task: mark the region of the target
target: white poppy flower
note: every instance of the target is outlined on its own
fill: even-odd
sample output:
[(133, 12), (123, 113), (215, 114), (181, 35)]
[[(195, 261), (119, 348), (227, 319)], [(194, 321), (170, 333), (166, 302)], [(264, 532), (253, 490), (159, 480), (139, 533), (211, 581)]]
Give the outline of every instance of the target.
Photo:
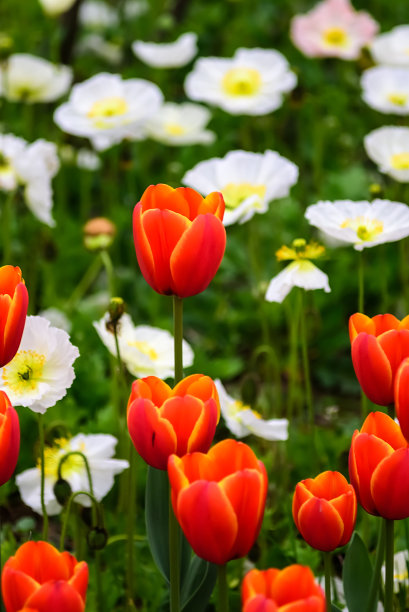
[(79, 355), (78, 348), (72, 345), (66, 332), (62, 330), (51, 326), (48, 320), (39, 316), (28, 316), (19, 349), (12, 361), (0, 369), (0, 389), (6, 393), (13, 405), (29, 407), (32, 411), (43, 414), (50, 407), (55, 405), (57, 401), (65, 396), (75, 377), (74, 369), (72, 364)]
[(8, 58), (0, 72), (0, 78), (3, 84), (3, 94), (5, 98), (11, 101), (18, 101), (30, 103), (39, 102), (51, 102), (56, 100), (65, 94), (68, 90), (71, 84), (72, 78), (72, 69), (63, 65), (56, 65), (42, 58), (27, 54), (13, 54)]
[[(394, 592), (397, 593), (399, 592), (400, 588), (404, 588), (406, 592), (409, 587), (409, 577), (408, 570), (409, 554), (408, 550), (404, 550), (398, 552), (394, 554), (393, 564), (394, 582)], [(385, 581), (386, 570), (385, 569), (385, 564), (383, 564), (381, 569), (382, 573), (383, 580)]]
[(197, 53), (197, 35), (192, 32), (181, 34), (173, 43), (160, 43), (146, 42), (139, 40), (132, 43), (132, 49), (135, 55), (146, 64), (152, 67), (171, 68), (184, 66), (190, 62)]
[(270, 281), (266, 292), (265, 299), (270, 302), (276, 302), (281, 303), (289, 293), (293, 287), (299, 287), (306, 290), (310, 290), (323, 289), (326, 293), (330, 292), (329, 281), (328, 276), (323, 272), (314, 264), (310, 261), (306, 260), (299, 260), (291, 263)]
[(266, 440), (275, 441), (279, 440), (283, 441), (288, 439), (288, 420), (284, 418), (280, 419), (271, 419), (265, 420), (255, 411), (238, 400), (236, 400), (227, 393), (224, 387), (219, 379), (214, 381), (219, 397), (221, 413), (229, 430), (238, 438), (242, 438), (248, 435), (253, 434)]
[(371, 132), (365, 136), (364, 143), (365, 149), (370, 159), (377, 164), (379, 171), (392, 177), (396, 180), (402, 182), (409, 182), (409, 128), (405, 127), (391, 126), (384, 126)]
[(97, 33), (90, 33), (82, 38), (76, 46), (76, 52), (80, 54), (90, 52), (94, 54), (113, 66), (118, 64), (122, 61), (123, 53), (121, 46), (113, 42), (107, 41), (104, 37)]
[[(135, 326), (129, 315), (125, 313), (120, 319), (118, 331), (118, 342), (121, 359), (130, 373), (137, 378), (153, 375), (163, 379), (174, 376), (174, 338), (168, 331), (145, 325)], [(117, 356), (114, 334), (106, 328), (109, 317), (108, 312), (102, 319), (93, 324), (101, 340), (113, 355)], [(183, 364), (185, 368), (192, 365), (194, 356), (191, 347), (187, 342), (183, 340)]]
[[(47, 514), (52, 515), (59, 514), (62, 508), (55, 498), (53, 489), (58, 477), (58, 469), (59, 463), (63, 456), (72, 451), (79, 451), (86, 456), (90, 468), (93, 490), (95, 497), (99, 501), (110, 491), (114, 484), (114, 477), (130, 466), (127, 460), (112, 459), (118, 439), (111, 435), (105, 434), (84, 434), (80, 433), (72, 438), (55, 440), (53, 446), (45, 448), (44, 458), (45, 476), (44, 498)], [(41, 458), (37, 463), (37, 467), (29, 469), (17, 475), (16, 482), (23, 502), (37, 513), (42, 515), (41, 502)], [(64, 461), (61, 471), (61, 475), (70, 485), (72, 492), (90, 490), (87, 472), (83, 458), (78, 455), (71, 455)], [(76, 502), (83, 506), (89, 507), (92, 503), (87, 495), (80, 495), (75, 498)]]
[(159, 109), (163, 99), (161, 91), (154, 83), (141, 79), (134, 79), (122, 80), (121, 75), (101, 73), (73, 87), (68, 102), (57, 108), (54, 114), (54, 119), (57, 125), (65, 132), (76, 135), (90, 138), (94, 147), (99, 150), (106, 149), (126, 138), (134, 140), (144, 138), (146, 121), (156, 114)]
[(365, 102), (372, 108), (380, 112), (401, 115), (409, 114), (409, 67), (385, 66), (376, 66), (367, 70), (361, 76), (362, 96)]
[(45, 13), (51, 16), (56, 16), (61, 14), (67, 11), (72, 7), (76, 0), (39, 0), (40, 3)]
[(409, 235), (409, 208), (406, 204), (385, 200), (375, 199), (372, 203), (365, 201), (338, 200), (333, 202), (327, 201), (321, 201), (308, 207), (305, 214), (306, 219), (314, 226), (326, 234), (345, 243), (353, 244), (355, 249), (360, 251), (365, 248), (374, 246), (383, 243), (397, 241)]
[(255, 48), (251, 49), (242, 48), (237, 50), (233, 58), (220, 58), (216, 57), (200, 58), (196, 62), (192, 72), (187, 76), (185, 83), (185, 90), (189, 98), (196, 101), (203, 101), (220, 107), (231, 114), (264, 115), (273, 111), (280, 107), (282, 103), (283, 94), (293, 89), (296, 85), (297, 77), (289, 68), (288, 62), (282, 54), (275, 50)]
[(95, 171), (101, 168), (101, 159), (94, 151), (84, 148), (78, 150), (76, 158), (76, 165), (80, 168), (89, 171)]
[(400, 66), (405, 66), (409, 67), (409, 25), (400, 25), (385, 33), (380, 34), (374, 39), (370, 45), (370, 50), (373, 58), (376, 63), (380, 64)]
[(0, 135), (0, 190), (13, 191), (19, 186), (24, 187), (24, 198), (28, 207), (39, 220), (53, 227), (55, 223), (51, 213), (53, 203), (52, 196), (51, 180), (58, 170), (60, 165), (55, 144), (40, 139), (31, 144), (8, 133), (7, 135)]
[(215, 133), (205, 129), (206, 125), (210, 121), (211, 117), (210, 111), (206, 108), (197, 104), (187, 103), (178, 104), (172, 103), (165, 103), (159, 110), (156, 115), (149, 120), (146, 126), (147, 135), (153, 139), (168, 145), (179, 146), (195, 144), (211, 144), (215, 139)]
[(50, 307), (46, 309), (39, 312), (39, 316), (41, 316), (47, 319), (53, 327), (56, 327), (63, 330), (69, 334), (71, 330), (72, 324), (64, 312), (54, 307)]
[(94, 0), (87, 0), (81, 4), (79, 12), (79, 21), (82, 26), (92, 29), (105, 29), (117, 26), (119, 22), (119, 19), (117, 11), (105, 2)]
[(237, 222), (242, 224), (252, 218), (255, 213), (263, 213), (267, 211), (269, 202), (287, 196), (291, 186), (295, 184), (298, 178), (298, 170), (297, 166), (276, 152), (268, 150), (263, 153), (257, 153), (238, 150), (229, 152), (224, 158), (214, 158), (199, 163), (185, 174), (181, 182), (197, 190), (205, 196), (214, 191), (222, 192), (225, 201), (226, 207), (223, 223), (227, 226)]
[(149, 6), (146, 0), (126, 0), (123, 7), (124, 15), (125, 19), (134, 19), (139, 16), (145, 14), (149, 10)]

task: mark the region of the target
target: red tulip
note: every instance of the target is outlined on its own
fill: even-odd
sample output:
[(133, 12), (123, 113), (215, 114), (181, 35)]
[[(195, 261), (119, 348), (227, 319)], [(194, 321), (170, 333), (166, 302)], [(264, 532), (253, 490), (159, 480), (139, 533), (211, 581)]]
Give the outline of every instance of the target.
[(322, 551), (331, 551), (338, 547), (346, 544), (350, 539), (355, 525), (357, 510), (356, 496), (353, 488), (341, 473), (333, 471), (325, 471), (313, 479), (309, 478), (298, 483), (295, 490), (292, 507), (293, 517), (295, 523), (302, 536), (310, 546)]
[(282, 570), (276, 569), (270, 569), (262, 571), (254, 569), (247, 573), (244, 578), (241, 591), (242, 595), (242, 612), (274, 612), (278, 610), (285, 612), (325, 612), (325, 598), (322, 589), (314, 580), (314, 576), (310, 568), (302, 565), (295, 564), (287, 567)]
[(84, 562), (77, 562), (74, 556), (67, 552), (60, 553), (51, 545), (43, 541), (28, 541), (19, 548), (14, 556), (8, 559), (3, 568), (1, 580), (2, 594), (6, 612), (17, 612), (24, 608), (31, 608), (40, 612), (51, 612), (52, 610), (60, 612), (84, 612), (86, 593), (88, 581), (88, 565)]
[(245, 556), (254, 544), (260, 529), (264, 512), (267, 488), (267, 474), (264, 466), (246, 444), (228, 439), (217, 444), (206, 454), (197, 452), (186, 455), (180, 458), (173, 454), (169, 459), (168, 466), (173, 508), (176, 516), (188, 541), (198, 556), (212, 563), (223, 564), (232, 559)]
[(0, 486), (10, 479), (15, 469), (19, 455), (20, 437), (20, 432), (19, 421), (17, 413), (11, 404), (9, 399), (4, 391), (0, 391)]
[(350, 317), (349, 326), (352, 359), (355, 372), (362, 389), (369, 399), (375, 403), (384, 406), (391, 404), (394, 400), (394, 381), (397, 370), (403, 359), (409, 356), (409, 315), (400, 321), (391, 314), (378, 315), (372, 318), (360, 313), (356, 313)]
[(28, 303), (28, 293), (22, 277), (20, 268), (7, 265), (0, 268), (0, 367), (2, 367), (12, 360), (19, 347), (24, 328), (27, 313)]
[(142, 274), (151, 287), (160, 294), (175, 295), (182, 298), (195, 295), (205, 290), (216, 273), (223, 257), (226, 241), (226, 234), (222, 222), (225, 206), (222, 195), (216, 191), (204, 198), (191, 188), (173, 189), (167, 185), (159, 184), (148, 187), (135, 207), (133, 215), (133, 231), (136, 254)]
[(178, 383), (173, 390), (162, 379), (152, 376), (134, 381), (128, 404), (128, 429), (136, 450), (148, 464), (158, 469), (166, 470), (169, 456), (174, 453), (179, 456), (196, 451), (207, 452), (211, 445), (219, 418), (220, 410), (217, 390), (211, 378), (200, 374), (196, 374), (187, 377)]
[(394, 391), (395, 407), (396, 416), (399, 422), (401, 430), (405, 438), (409, 441), (409, 358), (405, 358), (401, 363), (395, 377), (395, 387)]
[(399, 426), (392, 418), (381, 412), (371, 412), (366, 419), (360, 431), (356, 430), (353, 435), (349, 455), (349, 470), (351, 482), (356, 492), (358, 501), (368, 513), (390, 519), (401, 519), (409, 517), (409, 480), (407, 476), (409, 472), (409, 448)]

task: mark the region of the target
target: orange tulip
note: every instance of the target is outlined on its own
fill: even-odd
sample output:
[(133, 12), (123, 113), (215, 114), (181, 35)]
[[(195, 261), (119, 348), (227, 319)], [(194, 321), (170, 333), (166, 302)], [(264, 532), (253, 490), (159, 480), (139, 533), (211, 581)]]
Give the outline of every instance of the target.
[(245, 556), (254, 544), (260, 529), (264, 512), (267, 488), (267, 474), (263, 464), (246, 444), (228, 439), (217, 444), (206, 454), (195, 452), (181, 457), (172, 454), (168, 463), (168, 471), (171, 487), (172, 503), (175, 514), (189, 543), (198, 556), (212, 563), (223, 564), (232, 559)]
[(211, 445), (219, 418), (220, 411), (218, 395), (215, 385), (211, 378), (200, 374), (195, 374), (185, 378), (176, 385), (173, 390), (162, 379), (152, 376), (134, 381), (128, 404), (128, 430), (137, 451), (148, 464), (158, 469), (166, 470), (169, 456), (174, 453), (179, 456), (196, 451), (207, 452)]
[(397, 371), (395, 379), (395, 387), (394, 391), (395, 407), (396, 416), (399, 422), (401, 430), (407, 441), (409, 441), (409, 358), (405, 358), (401, 363)]
[(351, 482), (356, 492), (358, 501), (368, 513), (390, 519), (401, 519), (409, 517), (409, 480), (407, 476), (409, 472), (409, 448), (398, 424), (387, 415), (381, 412), (371, 412), (366, 419), (360, 431), (356, 430), (353, 435), (349, 455), (349, 470)]
[(19, 547), (15, 555), (7, 560), (3, 568), (1, 580), (2, 594), (6, 612), (17, 612), (25, 608), (38, 610), (38, 612), (52, 611), (65, 612), (84, 612), (86, 593), (88, 581), (88, 565), (84, 562), (77, 562), (74, 556), (67, 552), (60, 553), (51, 545), (43, 541), (29, 541)]
[(7, 265), (0, 268), (0, 367), (2, 367), (12, 360), (19, 347), (24, 328), (27, 313), (28, 303), (28, 293), (22, 277), (20, 268)]
[(255, 569), (248, 572), (244, 577), (241, 589), (243, 612), (274, 612), (278, 610), (285, 612), (325, 612), (325, 598), (322, 588), (314, 581), (314, 576), (310, 568), (302, 565), (295, 564), (282, 569), (270, 569), (262, 571)]
[(9, 399), (4, 391), (0, 391), (0, 486), (10, 479), (15, 469), (19, 455), (20, 437), (20, 432), (19, 421), (17, 413), (11, 404)]
[(357, 510), (356, 496), (353, 488), (341, 473), (333, 471), (327, 471), (320, 474), (315, 478), (303, 480), (297, 484), (293, 498), (292, 509), (294, 521), (302, 536), (310, 546), (322, 551), (331, 551), (338, 547), (346, 544), (350, 539), (355, 525)]
[(386, 406), (392, 403), (394, 399), (394, 381), (397, 370), (403, 359), (409, 356), (409, 315), (400, 321), (391, 314), (378, 315), (372, 318), (360, 313), (356, 313), (350, 317), (349, 326), (352, 359), (355, 372), (362, 389), (369, 399), (379, 405)]
[(223, 257), (226, 241), (226, 234), (222, 222), (225, 206), (222, 195), (216, 191), (204, 198), (191, 188), (172, 188), (167, 185), (159, 184), (148, 187), (135, 207), (133, 215), (133, 232), (137, 259), (144, 278), (154, 290), (161, 294), (174, 295), (182, 298), (195, 295), (205, 290), (216, 273)]

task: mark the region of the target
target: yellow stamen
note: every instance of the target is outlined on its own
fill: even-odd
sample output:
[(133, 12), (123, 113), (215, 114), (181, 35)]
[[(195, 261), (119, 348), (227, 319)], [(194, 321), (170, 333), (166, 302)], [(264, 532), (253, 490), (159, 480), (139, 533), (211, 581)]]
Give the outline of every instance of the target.
[(142, 353), (146, 355), (151, 359), (153, 360), (157, 360), (158, 358), (158, 354), (147, 342), (143, 341), (128, 341), (128, 346), (134, 347)]
[(391, 160), (391, 164), (394, 169), (401, 170), (405, 170), (409, 169), (409, 152), (401, 152), (403, 153), (399, 153), (392, 155)]
[(251, 207), (257, 209), (261, 209), (266, 190), (266, 186), (261, 184), (253, 184), (244, 182), (242, 183), (228, 183), (221, 189), (225, 202), (226, 208), (231, 209), (235, 209), (247, 198), (254, 195), (258, 198), (255, 202), (251, 204)]
[(373, 219), (367, 218), (361, 215), (355, 218), (351, 218), (347, 219), (341, 224), (341, 228), (349, 228), (356, 232), (358, 238), (362, 241), (369, 241), (374, 239), (378, 235), (383, 232), (384, 226), (383, 222), (377, 219)]
[(30, 391), (35, 391), (42, 378), (45, 361), (45, 356), (29, 349), (28, 351), (19, 351), (11, 362), (4, 367), (2, 375), (3, 384), (16, 394), (22, 395)]
[(337, 27), (329, 28), (323, 32), (323, 39), (325, 43), (331, 46), (340, 47), (345, 47), (348, 40), (348, 36), (345, 30), (341, 28)]
[(186, 131), (186, 130), (181, 124), (175, 123), (166, 123), (164, 127), (165, 132), (170, 135), (175, 136), (183, 135)]
[(128, 110), (128, 103), (124, 98), (117, 96), (110, 96), (97, 101), (93, 104), (87, 114), (88, 117), (94, 120), (94, 125), (99, 128), (103, 129), (111, 126), (110, 118), (122, 116), (126, 114)]
[(276, 252), (276, 257), (278, 261), (312, 259), (316, 259), (322, 256), (325, 252), (325, 247), (315, 242), (307, 243), (305, 239), (301, 238), (293, 240), (291, 247), (284, 245)]
[(393, 104), (397, 106), (403, 106), (407, 103), (408, 99), (408, 94), (405, 93), (396, 92), (388, 94), (387, 99)]
[[(44, 452), (44, 467), (45, 475), (57, 479), (58, 475), (58, 467), (62, 457), (72, 450), (69, 447), (69, 440), (65, 438), (55, 439), (53, 446), (45, 447)], [(82, 457), (78, 455), (71, 455), (66, 459), (64, 460), (61, 471), (62, 478), (66, 478), (71, 474), (85, 469), (85, 464)], [(37, 458), (37, 468), (41, 470), (41, 458)], [(78, 450), (83, 453), (85, 449), (85, 444), (83, 443)]]
[(253, 68), (236, 67), (238, 68), (233, 68), (227, 71), (222, 80), (222, 89), (228, 94), (232, 96), (250, 96), (256, 94), (261, 87), (262, 81), (259, 71)]

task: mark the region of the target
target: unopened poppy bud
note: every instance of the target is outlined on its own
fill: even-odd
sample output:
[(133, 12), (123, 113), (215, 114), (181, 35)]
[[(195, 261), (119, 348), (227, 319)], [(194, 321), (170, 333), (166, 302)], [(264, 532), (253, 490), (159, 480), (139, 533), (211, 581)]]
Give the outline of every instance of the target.
[(84, 237), (84, 243), (86, 248), (91, 251), (97, 251), (106, 249), (110, 247), (116, 233), (116, 226), (109, 219), (102, 217), (97, 217), (90, 220), (85, 224), (83, 229)]
[(102, 550), (106, 546), (108, 539), (108, 534), (105, 528), (96, 526), (89, 531), (87, 535), (87, 541), (88, 545), (91, 550)]
[(383, 189), (381, 185), (377, 183), (371, 183), (369, 187), (369, 192), (372, 197), (382, 197), (383, 193)]
[(109, 332), (115, 333), (119, 322), (125, 310), (125, 304), (122, 298), (118, 297), (113, 297), (110, 301), (108, 308), (109, 318), (106, 322), (106, 327)]
[(60, 505), (64, 506), (68, 500), (72, 492), (70, 484), (63, 478), (59, 478), (56, 482), (53, 489), (55, 497)]

